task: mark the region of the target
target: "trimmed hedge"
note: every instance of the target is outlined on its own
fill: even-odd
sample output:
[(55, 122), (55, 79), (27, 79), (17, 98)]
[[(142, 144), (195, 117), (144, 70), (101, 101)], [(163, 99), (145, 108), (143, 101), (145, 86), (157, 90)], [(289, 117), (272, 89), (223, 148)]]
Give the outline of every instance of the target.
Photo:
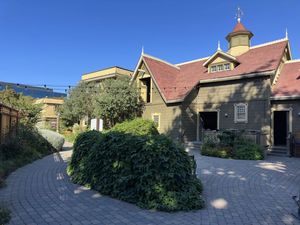
[(38, 132), (58, 151), (61, 150), (65, 141), (64, 137), (60, 134), (54, 131), (45, 129), (38, 129)]
[[(183, 147), (176, 144), (170, 139), (163, 135), (153, 135), (153, 129), (148, 129), (148, 135), (136, 135), (142, 133), (147, 134), (142, 126), (137, 126), (136, 130), (132, 133), (122, 132), (118, 132), (113, 129), (103, 134), (93, 131), (87, 132), (81, 135), (76, 139), (72, 159), (68, 167), (68, 171), (73, 181), (83, 185), (87, 185), (105, 195), (136, 204), (142, 208), (166, 211), (173, 211), (199, 209), (205, 206), (201, 195), (202, 191), (202, 184), (195, 174), (195, 161), (184, 151)], [(126, 126), (131, 126), (130, 122), (126, 122)]]
[(254, 143), (254, 142), (243, 137), (243, 132), (235, 133), (231, 131), (224, 131), (223, 133), (217, 136), (205, 137), (204, 142), (201, 148), (201, 154), (203, 155), (222, 158), (229, 158), (247, 160), (260, 160), (264, 159), (264, 154), (263, 150), (261, 146)]
[(112, 131), (126, 133), (137, 135), (158, 135), (159, 133), (154, 122), (150, 120), (146, 120), (141, 118), (137, 118), (135, 119), (130, 121), (126, 121), (122, 123), (117, 124), (111, 129), (109, 130)]

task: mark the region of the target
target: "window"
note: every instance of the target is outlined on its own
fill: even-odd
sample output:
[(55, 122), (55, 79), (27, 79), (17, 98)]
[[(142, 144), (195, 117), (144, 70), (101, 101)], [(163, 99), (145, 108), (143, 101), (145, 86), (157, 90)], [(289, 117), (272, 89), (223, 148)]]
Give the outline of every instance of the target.
[(217, 66), (218, 70), (219, 71), (223, 71), (224, 69), (224, 67), (222, 63), (221, 65), (219, 65)]
[(160, 114), (156, 113), (154, 114), (152, 114), (152, 118), (154, 122), (158, 129), (159, 129), (160, 125)]
[(217, 70), (217, 66), (211, 66), (211, 72), (216, 72)]
[(225, 63), (223, 64), (213, 65), (210, 67), (210, 71), (211, 73), (216, 72), (226, 71), (231, 70), (230, 63)]
[(248, 105), (244, 103), (238, 103), (240, 104), (235, 104), (234, 107), (234, 121), (235, 123), (239, 122), (243, 122), (247, 123), (248, 119)]
[(230, 70), (230, 65), (231, 64), (228, 63), (224, 64), (224, 70)]

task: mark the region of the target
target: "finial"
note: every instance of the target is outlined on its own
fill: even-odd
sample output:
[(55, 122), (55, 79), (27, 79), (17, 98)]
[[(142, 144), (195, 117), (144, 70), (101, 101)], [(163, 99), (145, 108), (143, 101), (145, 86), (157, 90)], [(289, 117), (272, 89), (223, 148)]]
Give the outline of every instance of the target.
[(286, 39), (288, 39), (288, 29), (286, 27), (285, 38)]
[(144, 46), (142, 46), (142, 50), (141, 53), (143, 56), (144, 52)]
[(237, 20), (239, 24), (241, 21), (241, 17), (244, 15), (243, 12), (239, 6), (237, 9), (236, 17), (235, 17)]
[(218, 42), (218, 46), (217, 51), (221, 51), (220, 42), (219, 40)]

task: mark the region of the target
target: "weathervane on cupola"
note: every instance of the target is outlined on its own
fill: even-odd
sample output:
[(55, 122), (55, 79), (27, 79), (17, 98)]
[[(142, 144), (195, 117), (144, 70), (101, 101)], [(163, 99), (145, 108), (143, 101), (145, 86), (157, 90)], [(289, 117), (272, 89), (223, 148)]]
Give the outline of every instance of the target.
[(238, 6), (237, 11), (235, 18), (236, 18), (239, 24), (241, 22), (241, 18), (244, 14), (240, 7), (239, 8)]

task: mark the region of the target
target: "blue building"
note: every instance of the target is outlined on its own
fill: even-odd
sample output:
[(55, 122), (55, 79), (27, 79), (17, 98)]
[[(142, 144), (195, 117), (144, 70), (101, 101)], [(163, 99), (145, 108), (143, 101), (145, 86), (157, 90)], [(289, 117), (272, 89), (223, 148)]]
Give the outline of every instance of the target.
[(16, 83), (12, 83), (4, 82), (0, 81), (0, 91), (7, 89), (11, 89), (18, 93), (21, 93), (26, 96), (30, 96), (34, 98), (63, 98), (67, 96), (65, 93), (55, 92), (54, 93), (53, 89), (45, 87), (39, 87), (21, 84)]

